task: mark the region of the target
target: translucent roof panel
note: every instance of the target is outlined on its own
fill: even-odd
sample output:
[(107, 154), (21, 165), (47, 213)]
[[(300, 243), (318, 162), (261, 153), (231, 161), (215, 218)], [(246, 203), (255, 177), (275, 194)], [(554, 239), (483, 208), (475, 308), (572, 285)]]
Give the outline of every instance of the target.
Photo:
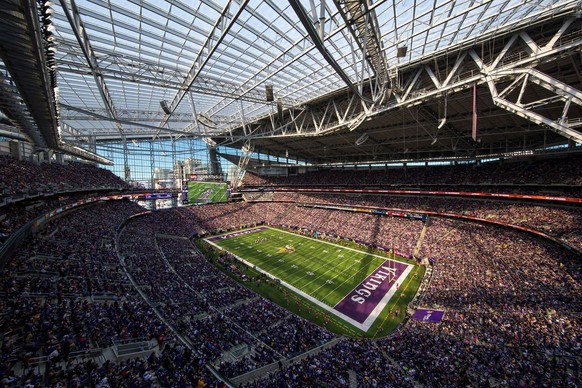
[[(567, 1), (545, 0), (514, 0), (492, 1), (451, 0), (419, 1), (402, 0), (391, 2), (377, 2), (376, 14), (381, 27), (382, 37), (389, 65), (394, 66), (419, 59), (464, 42), (470, 42), (486, 34), (493, 34), (497, 31), (508, 28), (517, 23), (523, 23), (551, 13), (562, 7), (570, 6), (575, 2)], [(397, 58), (396, 53), (397, 47), (407, 47), (407, 56), (403, 58)]]
[[(287, 1), (263, 0), (238, 1), (216, 0), (132, 0), (122, 1), (98, 0), (56, 1), (53, 20), (56, 27), (59, 98), (63, 122), (83, 133), (94, 134), (139, 131), (150, 136), (167, 133), (205, 136), (220, 133), (271, 114), (276, 110), (276, 104), (265, 100), (265, 85), (273, 85), (275, 97), (283, 99), (286, 106), (299, 106), (313, 99), (347, 87), (341, 75), (333, 68), (309, 35), (304, 21)], [(397, 0), (368, 2), (365, 13), (376, 18), (384, 61), (388, 68), (399, 67), (455, 46), (549, 14), (562, 7), (574, 6), (575, 0), (496, 0), (484, 1), (462, 0)], [(345, 11), (336, 7), (336, 2), (326, 1), (322, 16), (320, 1), (299, 0), (315, 30), (323, 19), (321, 39), (326, 50), (352, 83), (358, 82), (359, 72), (358, 64), (364, 58), (346, 23)], [(395, 51), (402, 46), (407, 46), (406, 56), (398, 58)], [(164, 104), (171, 112), (168, 118), (164, 111)]]

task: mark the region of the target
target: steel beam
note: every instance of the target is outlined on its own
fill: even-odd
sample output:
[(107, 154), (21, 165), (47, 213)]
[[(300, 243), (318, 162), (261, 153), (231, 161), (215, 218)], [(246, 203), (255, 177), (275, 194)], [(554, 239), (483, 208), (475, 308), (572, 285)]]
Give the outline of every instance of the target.
[[(128, 59), (108, 55), (106, 58), (100, 58), (99, 63), (103, 72), (102, 77), (106, 80), (116, 80), (176, 90), (182, 87), (181, 82), (175, 78), (179, 76), (181, 80), (184, 76), (175, 70), (162, 68), (155, 70), (149, 65), (137, 62), (131, 65), (123, 61)], [(189, 91), (195, 93), (233, 99), (238, 99), (255, 103), (264, 103), (264, 92), (253, 90), (241, 97), (237, 86), (225, 80), (218, 80), (202, 76), (198, 76), (196, 80), (190, 87)], [(87, 66), (73, 57), (72, 53), (66, 52), (67, 56), (63, 59), (59, 60), (59, 73), (71, 73), (81, 75), (87, 74)], [(285, 102), (285, 105), (290, 106), (294, 105), (294, 101), (290, 100)], [(171, 76), (164, 77), (165, 72), (172, 72)], [(180, 115), (180, 113), (173, 112), (172, 117), (173, 119), (175, 114)], [(59, 47), (59, 52), (63, 53), (63, 49)]]
[(354, 84), (348, 75), (332, 56), (326, 48), (322, 36), (321, 38), (318, 31), (315, 27), (299, 0), (289, 0), (290, 5), (291, 5), (308, 34), (313, 43), (327, 62), (353, 93), (357, 95), (362, 100), (370, 103), (374, 102), (369, 98), (364, 96), (361, 92), (358, 86)]
[(110, 165), (114, 165), (113, 161), (110, 160), (90, 151), (72, 144), (61, 142), (59, 149), (64, 152), (71, 155), (76, 156), (89, 161), (92, 161), (99, 164)]
[[(582, 134), (569, 125), (566, 120), (568, 109), (572, 103), (576, 104), (582, 107), (582, 92), (568, 85), (533, 68), (521, 69), (500, 70), (493, 72), (497, 77), (487, 76), (487, 84), (493, 99), (494, 104), (508, 111), (539, 125), (549, 127), (557, 133), (569, 139), (582, 143)], [(521, 90), (515, 102), (509, 100), (498, 93), (495, 83), (496, 79), (502, 79), (507, 76), (517, 78), (522, 84)], [(536, 84), (553, 93), (554, 96), (539, 99), (535, 101), (531, 101), (526, 104), (521, 102), (522, 93), (528, 82)], [(561, 102), (565, 103), (559, 120), (553, 120), (542, 115), (531, 109), (552, 102)]]
[[(4, 65), (10, 74), (12, 85), (8, 81), (4, 87), (4, 91), (9, 93), (4, 95), (5, 104), (3, 108), (12, 121), (29, 139), (34, 146), (42, 148), (58, 148), (57, 127), (57, 108), (55, 102), (54, 78), (55, 72), (49, 69), (45, 52), (46, 47), (44, 32), (40, 20), (38, 4), (35, 0), (5, 0), (0, 8), (0, 20), (2, 20), (2, 34), (0, 34), (0, 56)], [(5, 89), (15, 88), (19, 91), (14, 94)], [(7, 80), (3, 76), (2, 83)], [(14, 101), (7, 101), (12, 97)]]
[(23, 138), (35, 145), (42, 147), (46, 147), (46, 143), (34, 119), (28, 110), (15, 85), (0, 72), (0, 109), (12, 124), (16, 128), (21, 132)]
[(89, 134), (85, 134), (65, 123), (61, 123), (60, 127), (61, 131), (61, 135), (62, 137), (64, 131), (69, 134), (73, 137), (78, 141), (81, 140), (87, 142), (89, 141)]
[(382, 86), (389, 81), (387, 69), (387, 62), (382, 45), (381, 36), (379, 29), (379, 24), (374, 10), (370, 10), (366, 1), (356, 0), (334, 0), (334, 1), (349, 31), (358, 44), (363, 56), (373, 70), (376, 79), (375, 82)]
[(65, 104), (61, 104), (61, 106), (67, 109), (79, 112), (87, 116), (93, 117), (99, 120), (109, 121), (113, 122), (117, 124), (122, 124), (129, 125), (137, 127), (153, 129), (158, 131), (158, 134), (160, 131), (165, 132), (179, 134), (188, 134), (189, 131), (185, 129), (183, 130), (179, 130), (167, 128), (159, 128), (159, 127), (143, 123), (135, 122), (118, 118), (119, 119), (115, 119), (105, 115), (102, 115), (93, 111), (79, 108), (75, 107)]
[[(85, 28), (81, 19), (79, 11), (75, 3), (75, 0), (60, 0), (61, 6), (66, 16), (78, 42), (79, 46), (90, 69), (91, 73), (94, 78), (103, 102), (110, 117), (117, 121), (117, 113), (112, 99), (107, 87), (103, 76), (103, 72), (100, 68), (93, 50), (91, 46), (90, 41)], [(117, 128), (121, 131), (122, 131), (122, 128)], [(69, 9), (69, 1), (71, 9)]]
[[(85, 109), (82, 111), (70, 109), (70, 105), (62, 104), (61, 107), (64, 108), (61, 112), (61, 120), (77, 120), (81, 119), (86, 120), (102, 120), (102, 117), (109, 117), (108, 112), (105, 108), (91, 108)], [(163, 113), (158, 110), (152, 111), (142, 110), (117, 109), (117, 118), (120, 122), (124, 121), (133, 122), (158, 122), (163, 117)], [(190, 113), (175, 113), (172, 118), (172, 122), (185, 122), (189, 123), (193, 121), (192, 114)], [(92, 116), (87, 116), (86, 112), (91, 112)]]
[[(394, 90), (392, 94), (392, 99), (385, 105), (372, 107), (367, 113), (367, 117), (373, 117), (392, 110), (410, 107), (441, 96), (445, 93), (454, 93), (471, 88), (474, 82), (485, 84), (487, 75), (496, 80), (507, 78), (509, 74), (530, 69), (542, 63), (546, 63), (562, 55), (575, 52), (582, 47), (582, 30), (573, 30), (565, 40), (564, 35), (565, 28), (561, 26), (556, 34), (560, 35), (562, 39), (552, 39), (553, 43), (551, 46), (530, 42), (530, 46), (540, 46), (540, 50), (530, 50), (516, 61), (512, 56), (512, 46), (520, 39), (524, 39), (524, 35), (518, 31), (509, 36), (507, 44), (491, 64), (487, 64), (476, 51), (470, 48), (459, 52), (455, 61), (446, 79), (439, 85), (426, 69), (425, 64), (419, 63), (416, 68), (408, 69), (407, 75), (403, 77), (404, 91)], [(268, 125), (260, 124), (259, 128), (254, 131), (251, 137), (287, 137), (299, 134), (306, 136), (318, 136), (333, 132), (349, 126), (349, 120), (358, 121), (361, 112), (352, 110), (353, 106), (349, 104), (343, 106), (337, 105), (335, 99), (330, 99), (329, 104), (336, 104), (334, 109), (342, 112), (334, 118), (327, 115), (313, 116), (310, 121), (302, 121), (295, 117), (293, 125), (296, 129), (295, 133), (289, 132), (285, 124), (275, 129)], [(471, 63), (479, 67), (481, 73), (468, 73), (462, 71), (463, 67)], [(580, 97), (577, 91), (571, 91), (567, 85), (561, 85), (561, 90), (571, 95), (575, 103)], [(555, 81), (539, 76), (536, 82), (548, 85)], [(571, 19), (564, 19), (564, 25), (572, 25)], [(421, 81), (429, 80), (430, 87), (426, 87), (426, 83)], [(235, 140), (246, 137), (234, 135)], [(422, 89), (418, 88), (419, 83), (425, 85)], [(324, 107), (322, 111), (328, 111)]]
[[(193, 64), (183, 81), (181, 86), (176, 94), (171, 101), (168, 107), (170, 113), (166, 115), (159, 125), (160, 128), (164, 127), (175, 110), (208, 61), (212, 56), (220, 44), (226, 36), (244, 9), (249, 0), (236, 1), (230, 0), (224, 7), (220, 16), (215, 23), (211, 32), (207, 37), (205, 42), (201, 47)], [(238, 7), (231, 16), (231, 8)]]

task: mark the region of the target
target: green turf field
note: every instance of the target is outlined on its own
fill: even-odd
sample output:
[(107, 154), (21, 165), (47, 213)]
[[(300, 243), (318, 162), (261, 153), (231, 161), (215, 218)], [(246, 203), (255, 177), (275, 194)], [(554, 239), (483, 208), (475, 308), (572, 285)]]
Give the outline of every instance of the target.
[(188, 200), (190, 204), (203, 204), (215, 202), (223, 202), (227, 201), (226, 190), (227, 192), (227, 185), (223, 182), (206, 182), (190, 181), (188, 184)]
[[(338, 334), (352, 337), (377, 338), (390, 334), (402, 321), (406, 315), (406, 308), (414, 297), (422, 281), (426, 268), (410, 260), (399, 257), (395, 258), (408, 266), (411, 270), (404, 280), (400, 279), (400, 285), (371, 323), (367, 325), (356, 324), (344, 315), (337, 314), (336, 303), (353, 290), (358, 289), (361, 281), (379, 265), (389, 258), (385, 252), (375, 251), (378, 255), (370, 254), (373, 250), (348, 241), (340, 240), (337, 244), (302, 236), (283, 230), (271, 228), (261, 231), (251, 229), (210, 237), (197, 244), (211, 262), (226, 274), (247, 287), (294, 313)], [(237, 256), (233, 264), (242, 261), (247, 265), (239, 265), (236, 272), (227, 270), (223, 260), (218, 260), (221, 250), (226, 250)], [(275, 278), (280, 280), (260, 279), (267, 270), (270, 278)]]
[(387, 257), (381, 257), (341, 246), (275, 229), (270, 228), (265, 230), (214, 241), (216, 245), (230, 252), (329, 306), (333, 307), (373, 271), (385, 261)]

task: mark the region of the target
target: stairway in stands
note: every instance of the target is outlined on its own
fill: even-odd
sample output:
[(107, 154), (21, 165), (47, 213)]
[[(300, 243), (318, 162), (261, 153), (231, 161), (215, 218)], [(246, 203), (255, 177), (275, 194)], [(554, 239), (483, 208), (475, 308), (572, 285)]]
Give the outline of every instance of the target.
[(424, 224), (418, 240), (414, 250), (413, 252), (413, 256), (417, 257), (423, 242), (427, 230), (430, 224), (430, 218), (427, 216), (426, 220)]

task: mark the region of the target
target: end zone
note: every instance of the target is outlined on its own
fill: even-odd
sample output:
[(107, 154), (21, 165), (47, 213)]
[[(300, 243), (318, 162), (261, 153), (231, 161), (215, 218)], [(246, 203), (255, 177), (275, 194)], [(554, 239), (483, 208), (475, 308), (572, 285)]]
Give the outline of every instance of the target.
[[(382, 264), (340, 301), (333, 308), (350, 319), (345, 319), (355, 326), (365, 331), (371, 326), (399, 287), (410, 273), (412, 266), (398, 261), (393, 261), (387, 260)], [(394, 267), (388, 266), (389, 262), (393, 263)]]

